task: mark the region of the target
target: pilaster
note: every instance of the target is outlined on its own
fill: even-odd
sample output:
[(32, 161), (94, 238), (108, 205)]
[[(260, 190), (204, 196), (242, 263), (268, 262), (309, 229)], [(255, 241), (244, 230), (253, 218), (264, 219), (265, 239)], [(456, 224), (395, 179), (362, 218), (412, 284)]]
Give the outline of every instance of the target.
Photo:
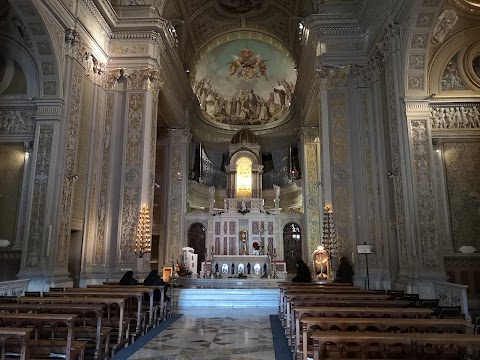
[[(169, 129), (168, 134), (170, 138), (170, 163), (168, 167), (169, 171), (168, 178), (169, 178), (167, 228), (168, 239), (167, 250), (167, 260), (174, 259), (178, 260), (181, 254), (181, 249), (185, 244), (185, 229), (183, 225), (185, 222), (187, 185), (188, 181), (188, 154), (189, 144), (192, 136), (187, 129)], [(210, 237), (210, 222), (207, 233)]]
[(320, 224), (322, 223), (322, 212), (321, 210), (323, 201), (322, 198), (320, 176), (321, 178), (320, 163), (321, 154), (320, 147), (320, 141), (318, 127), (303, 127), (301, 134), (301, 143), (303, 150), (303, 157), (304, 163), (302, 167), (304, 169), (303, 174), (304, 216), (310, 221), (306, 222), (305, 234), (306, 232), (307, 247), (303, 250), (304, 254), (302, 254), (304, 259), (311, 259), (312, 255), (315, 250), (322, 242), (322, 232)]

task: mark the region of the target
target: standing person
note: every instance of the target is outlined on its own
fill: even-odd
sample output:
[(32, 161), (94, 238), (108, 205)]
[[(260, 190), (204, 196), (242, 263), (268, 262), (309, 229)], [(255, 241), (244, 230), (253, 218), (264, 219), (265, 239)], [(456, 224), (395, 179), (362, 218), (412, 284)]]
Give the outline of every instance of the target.
[(133, 277), (133, 271), (127, 271), (120, 280), (119, 283), (121, 285), (138, 285), (138, 281), (134, 278)]
[(292, 280), (292, 282), (297, 282), (302, 283), (311, 282), (311, 274), (310, 270), (307, 265), (302, 259), (298, 259), (296, 263), (297, 271), (297, 276), (295, 276)]
[(353, 274), (354, 274), (352, 266), (348, 260), (345, 256), (341, 256), (339, 260), (339, 264), (334, 282), (344, 283), (348, 283), (352, 284), (353, 282)]

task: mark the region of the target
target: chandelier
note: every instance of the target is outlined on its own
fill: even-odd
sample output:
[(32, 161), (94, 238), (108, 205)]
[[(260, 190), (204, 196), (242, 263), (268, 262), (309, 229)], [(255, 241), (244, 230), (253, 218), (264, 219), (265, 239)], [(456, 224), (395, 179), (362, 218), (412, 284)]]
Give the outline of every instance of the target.
[(338, 256), (338, 252), (336, 236), (334, 221), (333, 216), (333, 212), (327, 205), (324, 209), (323, 224), (323, 245), (325, 250), (327, 251), (330, 258)]
[(139, 255), (139, 257), (143, 257), (143, 254), (151, 251), (151, 237), (150, 218), (150, 214), (148, 206), (143, 205), (139, 214), (137, 230), (135, 242), (135, 250), (134, 248), (135, 253)]

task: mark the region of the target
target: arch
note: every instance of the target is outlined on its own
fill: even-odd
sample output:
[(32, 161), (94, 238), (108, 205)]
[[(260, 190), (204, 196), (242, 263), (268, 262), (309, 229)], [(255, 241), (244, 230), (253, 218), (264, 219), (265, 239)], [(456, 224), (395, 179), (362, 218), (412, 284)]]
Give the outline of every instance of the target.
[(296, 260), (302, 257), (302, 232), (301, 227), (299, 223), (294, 221), (288, 221), (283, 227), (283, 241), (284, 257), (286, 264), (286, 268), (288, 273), (296, 273)]
[(31, 66), (23, 69), (29, 82), (34, 81), (32, 90), (28, 90), (28, 98), (55, 98), (62, 94), (63, 90), (62, 77), (62, 73), (60, 69), (62, 52), (63, 50), (64, 28), (57, 23), (43, 8), (43, 4), (35, 0), (32, 1), (21, 0), (17, 1), (10, 1), (11, 10), (8, 20), (12, 22), (13, 32), (7, 35), (11, 44), (15, 44), (16, 49), (21, 50), (22, 55), (34, 64), (35, 72)]
[(206, 225), (200, 222), (196, 222), (191, 224), (188, 228), (187, 235), (187, 245), (194, 249), (194, 253), (198, 254), (197, 269), (198, 272), (201, 271), (201, 264), (206, 260), (205, 256), (206, 250)]
[(29, 99), (40, 96), (39, 80), (40, 78), (36, 61), (30, 52), (23, 45), (9, 37), (0, 34), (0, 58), (5, 62), (6, 72), (3, 81), (0, 78), (0, 96), (9, 85), (13, 77), (13, 69), (15, 61), (20, 66), (26, 78), (28, 79), (26, 93), (14, 96)]
[[(429, 93), (435, 93), (439, 96), (472, 96), (477, 95), (474, 90), (480, 87), (478, 83), (480, 79), (475, 82), (476, 77), (471, 66), (468, 62), (472, 62), (474, 58), (480, 54), (480, 43), (478, 40), (480, 37), (480, 27), (475, 27), (461, 31), (450, 37), (433, 53), (430, 59), (428, 73), (429, 89)], [(445, 79), (448, 75), (447, 67), (451, 64), (455, 64), (456, 77), (461, 80), (461, 86), (451, 89), (445, 86)]]
[(442, 7), (443, 1), (439, 4), (435, 1), (416, 0), (411, 9), (411, 16), (406, 27), (404, 49), (405, 53), (404, 60), (404, 92), (406, 97), (420, 97), (424, 98), (429, 95), (428, 90), (427, 66), (428, 62), (428, 55), (433, 44), (431, 40), (434, 27), (440, 11)]

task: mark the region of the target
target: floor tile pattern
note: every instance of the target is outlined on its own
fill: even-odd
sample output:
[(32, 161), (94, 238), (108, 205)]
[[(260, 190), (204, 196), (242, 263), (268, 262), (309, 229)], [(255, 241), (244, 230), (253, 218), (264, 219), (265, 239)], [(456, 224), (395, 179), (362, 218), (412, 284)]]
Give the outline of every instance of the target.
[(134, 360), (194, 360), (198, 359), (213, 360), (274, 360), (275, 356), (271, 325), (269, 315), (275, 313), (277, 309), (259, 308), (193, 308), (189, 311), (181, 310), (182, 316), (131, 356), (128, 358)]

